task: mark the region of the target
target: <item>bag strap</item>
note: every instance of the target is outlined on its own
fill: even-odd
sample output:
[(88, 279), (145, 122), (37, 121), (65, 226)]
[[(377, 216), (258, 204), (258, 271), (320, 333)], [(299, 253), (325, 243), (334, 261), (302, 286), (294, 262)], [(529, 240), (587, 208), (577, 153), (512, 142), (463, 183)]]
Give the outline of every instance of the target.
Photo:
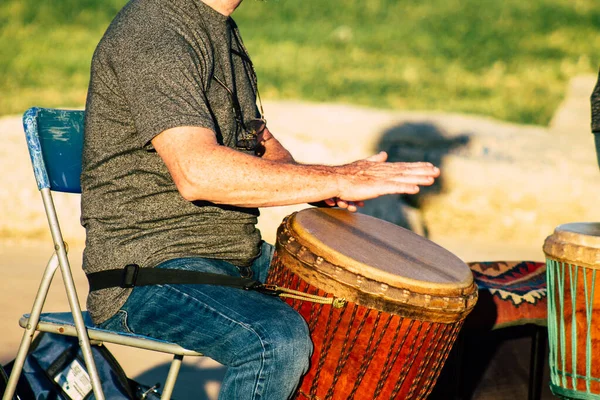
[(192, 271), (176, 269), (148, 268), (141, 268), (136, 264), (130, 264), (121, 269), (116, 269), (97, 272), (88, 274), (87, 276), (90, 287), (90, 291), (100, 290), (112, 287), (131, 288), (138, 286), (144, 286), (160, 284), (202, 284), (227, 286), (246, 290), (250, 290), (262, 285), (260, 282), (251, 279), (198, 271)]
[(346, 306), (346, 300), (342, 298), (328, 297), (323, 297), (269, 284), (265, 284), (251, 279), (198, 271), (191, 271), (176, 269), (148, 268), (141, 268), (136, 264), (130, 264), (121, 269), (114, 269), (87, 274), (88, 281), (90, 286), (90, 292), (113, 287), (130, 288), (141, 286), (164, 284), (202, 284), (226, 286), (246, 290), (251, 290), (269, 295), (303, 300), (323, 304), (330, 304), (337, 309)]

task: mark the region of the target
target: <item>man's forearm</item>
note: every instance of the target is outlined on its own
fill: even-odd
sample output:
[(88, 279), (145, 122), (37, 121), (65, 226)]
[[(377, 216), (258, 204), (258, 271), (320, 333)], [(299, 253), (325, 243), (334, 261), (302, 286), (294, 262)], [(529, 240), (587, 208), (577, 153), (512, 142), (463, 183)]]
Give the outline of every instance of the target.
[(250, 156), (225, 147), (220, 146), (211, 153), (211, 157), (198, 160), (186, 170), (185, 184), (178, 185), (181, 193), (187, 200), (204, 200), (220, 204), (227, 204), (244, 207), (257, 207), (278, 206), (313, 202), (337, 196), (338, 192), (335, 169), (331, 167), (312, 165), (303, 165), (292, 162), (283, 162), (282, 158), (269, 159)]
[[(264, 157), (249, 155), (218, 144), (213, 132), (205, 128), (191, 127), (179, 127), (167, 130), (153, 139), (152, 143), (166, 165), (181, 195), (189, 201), (199, 200), (245, 207), (279, 206), (315, 202), (328, 199), (337, 198), (352, 202), (374, 198), (384, 194), (415, 193), (419, 191), (418, 185), (431, 185), (440, 171), (429, 163), (386, 163), (387, 154), (381, 153), (363, 160), (340, 166), (303, 165), (292, 162), (282, 162), (280, 157), (276, 157), (276, 148), (267, 149)], [(279, 144), (281, 150), (286, 150)]]

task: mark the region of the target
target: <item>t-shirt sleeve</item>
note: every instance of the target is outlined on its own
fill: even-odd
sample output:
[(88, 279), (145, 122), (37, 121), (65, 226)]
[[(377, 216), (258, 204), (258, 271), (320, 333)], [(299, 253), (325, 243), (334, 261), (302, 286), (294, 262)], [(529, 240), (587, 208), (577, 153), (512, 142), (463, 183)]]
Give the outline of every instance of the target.
[(136, 141), (142, 146), (146, 146), (155, 136), (168, 129), (180, 126), (200, 126), (216, 131), (206, 94), (212, 57), (208, 45), (201, 51), (196, 50), (180, 36), (170, 33), (160, 35), (159, 40), (132, 41), (112, 54), (113, 67), (117, 75), (122, 92), (128, 104), (136, 129)]

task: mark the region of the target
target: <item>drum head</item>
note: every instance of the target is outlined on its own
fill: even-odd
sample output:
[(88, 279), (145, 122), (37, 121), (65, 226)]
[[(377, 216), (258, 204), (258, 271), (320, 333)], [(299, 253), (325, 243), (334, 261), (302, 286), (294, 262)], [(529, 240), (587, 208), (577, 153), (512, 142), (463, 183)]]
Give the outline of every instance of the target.
[(547, 257), (560, 261), (596, 269), (600, 269), (600, 223), (569, 223), (557, 227), (552, 235), (547, 238), (544, 244), (544, 251)]
[(301, 211), (291, 216), (289, 223), (293, 235), (310, 251), (330, 263), (338, 266), (357, 277), (371, 279), (391, 286), (415, 290), (424, 293), (451, 294), (473, 285), (472, 273), (466, 264), (453, 254), (436, 244), (408, 230), (388, 222), (362, 214), (355, 214), (339, 209), (311, 208)]

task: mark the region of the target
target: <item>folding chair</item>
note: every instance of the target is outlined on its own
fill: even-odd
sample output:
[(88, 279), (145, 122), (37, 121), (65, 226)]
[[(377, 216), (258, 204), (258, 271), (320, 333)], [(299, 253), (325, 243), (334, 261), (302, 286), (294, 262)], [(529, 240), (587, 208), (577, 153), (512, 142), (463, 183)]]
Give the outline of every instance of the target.
[[(49, 332), (78, 337), (96, 400), (105, 399), (96, 367), (92, 355), (91, 346), (105, 342), (173, 354), (173, 358), (165, 384), (161, 399), (170, 399), (184, 355), (201, 356), (202, 354), (185, 349), (175, 344), (139, 335), (119, 333), (95, 327), (87, 312), (81, 311), (67, 255), (67, 247), (64, 243), (52, 197), (51, 191), (74, 193), (81, 193), (80, 181), (83, 140), (83, 130), (84, 112), (79, 110), (64, 110), (37, 108), (30, 108), (23, 116), (26, 139), (38, 187), (40, 191), (47, 216), (55, 250), (47, 265), (30, 313), (23, 316), (19, 322), (25, 330), (4, 395), (2, 400), (12, 400), (33, 336), (36, 331)], [(60, 268), (71, 312), (57, 313), (42, 313), (43, 306), (56, 269)]]

